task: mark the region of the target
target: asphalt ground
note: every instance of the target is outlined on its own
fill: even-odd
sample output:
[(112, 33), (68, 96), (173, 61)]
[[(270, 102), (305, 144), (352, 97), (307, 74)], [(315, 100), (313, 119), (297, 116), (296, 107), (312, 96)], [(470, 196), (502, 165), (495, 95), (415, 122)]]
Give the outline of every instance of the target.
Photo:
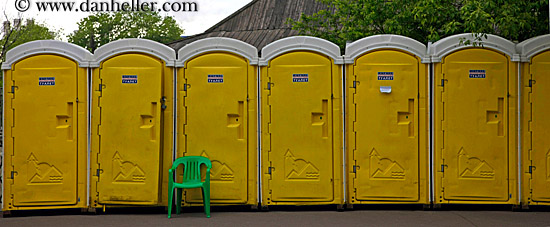
[(0, 218), (0, 226), (30, 226), (34, 227), (57, 226), (183, 226), (286, 226), (418, 226), (550, 226), (550, 214), (548, 210), (520, 212), (501, 210), (445, 210), (433, 211), (411, 210), (349, 210), (342, 212), (331, 210), (272, 210), (267, 212), (236, 209), (227, 208), (222, 211), (212, 211), (211, 218), (207, 218), (203, 212), (197, 209), (187, 210), (181, 214), (173, 214), (171, 219), (168, 219), (166, 213), (158, 209), (152, 212), (128, 210), (116, 211), (111, 210), (104, 214), (81, 214), (75, 211), (73, 213), (65, 211), (38, 211), (20, 213), (11, 217)]

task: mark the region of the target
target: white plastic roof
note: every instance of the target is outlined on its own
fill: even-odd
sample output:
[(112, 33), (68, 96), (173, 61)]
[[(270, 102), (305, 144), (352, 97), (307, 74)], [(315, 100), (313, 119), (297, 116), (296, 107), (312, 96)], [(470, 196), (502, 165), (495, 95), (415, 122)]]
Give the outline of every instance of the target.
[(550, 49), (550, 34), (546, 34), (548, 35), (544, 35), (531, 38), (522, 42), (518, 44), (516, 49), (518, 53), (520, 53), (522, 62), (530, 62), (532, 57), (542, 52)]
[(304, 36), (295, 36), (293, 37), (288, 37), (274, 42), (269, 44), (262, 49), (262, 55), (259, 62), (259, 66), (268, 66), (269, 61), (281, 54), (293, 51), (302, 50), (307, 50), (316, 52), (321, 53), (330, 57), (334, 60), (335, 64), (344, 64), (343, 58), (340, 53), (340, 48), (335, 44), (326, 40), (314, 37)]
[(176, 61), (176, 67), (184, 67), (185, 63), (192, 58), (198, 55), (209, 52), (220, 51), (228, 52), (236, 54), (246, 58), (249, 60), (251, 65), (257, 65), (259, 60), (258, 57), (258, 52), (257, 48), (249, 44), (239, 40), (230, 38), (220, 37), (213, 37), (195, 41), (183, 47), (178, 50), (178, 57)]
[(92, 54), (87, 50), (77, 45), (65, 42), (54, 40), (38, 40), (25, 43), (15, 47), (6, 53), (6, 61), (2, 63), (1, 70), (6, 70), (11, 69), (12, 65), (20, 60), (29, 56), (40, 54), (54, 54), (64, 56), (71, 59), (75, 61), (79, 64), (79, 67), (89, 67), (90, 63), (93, 58)]
[[(428, 45), (428, 52), (431, 56), (432, 62), (441, 62), (443, 57), (455, 51), (467, 48), (471, 48), (473, 46), (471, 44), (467, 45), (460, 44), (460, 39), (475, 41), (471, 33), (466, 34), (460, 34), (447, 37), (436, 42)], [(517, 54), (515, 44), (508, 40), (498, 36), (487, 34), (487, 39), (482, 39), (483, 48), (487, 48), (502, 52), (510, 57), (512, 61), (519, 61), (520, 59), (519, 54)]]
[(344, 58), (345, 64), (353, 64), (356, 58), (369, 51), (388, 48), (401, 50), (415, 55), (421, 58), (422, 63), (430, 63), (431, 59), (427, 53), (427, 49), (425, 45), (413, 39), (406, 37), (398, 35), (376, 35), (372, 36), (366, 37), (346, 45), (346, 52)]
[(90, 67), (99, 67), (101, 62), (115, 55), (123, 53), (137, 52), (151, 55), (159, 58), (166, 62), (166, 66), (174, 66), (176, 59), (176, 55), (175, 51), (171, 48), (165, 45), (155, 41), (144, 39), (139, 39), (133, 38), (131, 39), (124, 39), (111, 42), (102, 46), (96, 50), (93, 55), (94, 59), (90, 65)]

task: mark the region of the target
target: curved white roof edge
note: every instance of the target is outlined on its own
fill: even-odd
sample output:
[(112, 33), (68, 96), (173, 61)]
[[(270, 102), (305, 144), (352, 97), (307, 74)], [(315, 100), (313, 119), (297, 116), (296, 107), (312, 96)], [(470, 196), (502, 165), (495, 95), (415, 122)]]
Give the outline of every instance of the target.
[(543, 35), (531, 38), (522, 42), (518, 44), (516, 49), (518, 53), (520, 53), (522, 62), (530, 62), (532, 57), (546, 50), (550, 49), (550, 34), (546, 34), (548, 35)]
[[(466, 45), (460, 44), (461, 39), (467, 40), (474, 41), (472, 33), (465, 33), (463, 34), (459, 34), (444, 38), (428, 46), (428, 52), (431, 56), (433, 63), (441, 62), (442, 58), (451, 53), (458, 50), (472, 47), (472, 44)], [(483, 48), (489, 48), (494, 50), (499, 51), (509, 56), (512, 61), (516, 62), (520, 60), (519, 54), (517, 54), (515, 44), (508, 40), (501, 37), (495, 35), (487, 34), (487, 39), (482, 39)]]
[(329, 41), (322, 39), (314, 37), (306, 36), (295, 36), (293, 37), (289, 37), (278, 40), (269, 44), (262, 49), (262, 55), (259, 62), (259, 66), (268, 66), (269, 61), (281, 54), (286, 53), (291, 51), (302, 50), (308, 50), (324, 54), (334, 59), (335, 64), (344, 64), (343, 58), (340, 53), (340, 48), (335, 44)]
[(427, 49), (425, 45), (421, 43), (416, 40), (403, 36), (397, 35), (385, 34), (383, 35), (375, 35), (363, 38), (352, 43), (347, 44), (345, 53), (344, 60), (346, 64), (353, 64), (356, 59), (363, 54), (369, 51), (379, 49), (389, 48), (401, 50), (415, 55), (421, 58), (421, 63), (430, 63), (431, 59), (427, 53)]
[(173, 49), (165, 45), (155, 41), (144, 39), (130, 38), (132, 39), (124, 39), (111, 42), (102, 46), (95, 50), (94, 55), (94, 61), (90, 65), (90, 67), (99, 67), (101, 62), (102, 62), (108, 58), (118, 54), (132, 52), (136, 52), (148, 54), (155, 56), (161, 59), (166, 62), (166, 66), (174, 66), (176, 58), (176, 54)]
[(214, 51), (223, 51), (233, 53), (241, 56), (246, 58), (250, 61), (250, 65), (257, 65), (259, 60), (258, 57), (258, 52), (257, 48), (247, 43), (240, 40), (230, 38), (220, 37), (212, 37), (195, 41), (183, 47), (178, 50), (178, 57), (176, 61), (176, 67), (184, 67), (186, 62), (192, 58), (201, 54)]
[(11, 69), (12, 65), (22, 59), (32, 55), (42, 54), (47, 53), (51, 54), (55, 54), (67, 57), (75, 61), (79, 64), (79, 67), (89, 67), (90, 63), (93, 59), (92, 54), (87, 50), (81, 47), (74, 44), (69, 43), (56, 40), (38, 40), (25, 43), (15, 47), (6, 53), (6, 61), (2, 63), (1, 69), (6, 70)]

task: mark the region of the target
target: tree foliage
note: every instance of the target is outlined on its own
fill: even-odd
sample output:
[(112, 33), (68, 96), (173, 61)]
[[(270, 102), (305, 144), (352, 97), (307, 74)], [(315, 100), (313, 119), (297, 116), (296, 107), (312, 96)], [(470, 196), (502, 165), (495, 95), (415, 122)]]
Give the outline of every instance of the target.
[(174, 18), (168, 16), (164, 17), (157, 12), (147, 11), (134, 11), (130, 12), (120, 11), (115, 13), (101, 13), (93, 14), (81, 20), (78, 24), (79, 29), (69, 35), (69, 42), (73, 43), (93, 51), (100, 46), (116, 40), (127, 38), (141, 38), (148, 39), (164, 43), (170, 42), (179, 39), (181, 34), (183, 33), (183, 29), (178, 25)]
[(7, 27), (2, 29), (1, 33), (0, 46), (1, 50), (0, 55), (0, 59), (5, 60), (5, 53), (11, 49), (19, 45), (30, 41), (39, 40), (59, 39), (59, 31), (48, 28), (45, 24), (37, 23), (33, 19), (29, 19), (25, 22), (21, 19), (15, 19), (19, 22), (11, 22)]
[(434, 42), (442, 38), (459, 33), (472, 33), (478, 39), (488, 34), (495, 34), (514, 41), (521, 41), (548, 32), (548, 0), (406, 0), (316, 0), (325, 4), (328, 8), (311, 15), (302, 14), (298, 20), (289, 20), (294, 29), (305, 35), (311, 35), (326, 39), (336, 43), (343, 47), (347, 41), (353, 41), (367, 36), (379, 34), (396, 34), (410, 37), (424, 43), (431, 41)]
[[(36, 40), (40, 40), (59, 39), (60, 31), (51, 29), (44, 24), (38, 23), (31, 19), (26, 20), (25, 22), (20, 18), (11, 21), (6, 15), (6, 21), (10, 22), (4, 26), (0, 32), (0, 62), (4, 61), (8, 51), (17, 46), (24, 43)], [(1, 78), (0, 79), (0, 87), (3, 86)], [(0, 72), (0, 77), (3, 77), (3, 72), (4, 71)]]

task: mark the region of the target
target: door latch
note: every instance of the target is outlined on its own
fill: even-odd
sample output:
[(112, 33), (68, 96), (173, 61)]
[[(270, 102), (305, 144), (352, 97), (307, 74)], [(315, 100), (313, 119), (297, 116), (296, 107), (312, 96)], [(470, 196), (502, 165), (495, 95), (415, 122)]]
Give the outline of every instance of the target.
[(101, 172), (104, 170), (100, 169), (97, 169), (96, 172), (96, 176), (98, 176), (99, 177)]
[(438, 86), (444, 87), (445, 86), (445, 82), (449, 80), (445, 79), (441, 79), (441, 84)]
[(441, 172), (444, 172), (445, 168), (448, 167), (447, 165), (443, 164), (441, 166)]
[(534, 172), (532, 171), (536, 169), (536, 167), (534, 166), (529, 166), (529, 168), (528, 173), (531, 174)]

